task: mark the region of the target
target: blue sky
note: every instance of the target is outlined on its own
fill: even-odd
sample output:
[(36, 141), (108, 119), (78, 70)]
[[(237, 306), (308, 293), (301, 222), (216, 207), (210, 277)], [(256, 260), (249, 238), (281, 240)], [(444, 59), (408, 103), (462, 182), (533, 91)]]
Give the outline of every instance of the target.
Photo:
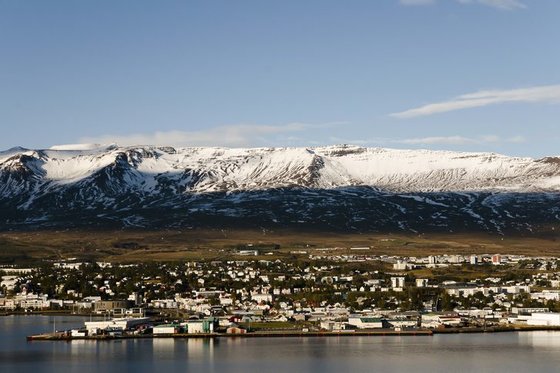
[(43, 148), (58, 144), (89, 142), (97, 143), (238, 146), (311, 146), (347, 143), (368, 146), (484, 151), (524, 156), (559, 155), (560, 119), (560, 0), (402, 0), (186, 1), (0, 0), (0, 150), (16, 146)]

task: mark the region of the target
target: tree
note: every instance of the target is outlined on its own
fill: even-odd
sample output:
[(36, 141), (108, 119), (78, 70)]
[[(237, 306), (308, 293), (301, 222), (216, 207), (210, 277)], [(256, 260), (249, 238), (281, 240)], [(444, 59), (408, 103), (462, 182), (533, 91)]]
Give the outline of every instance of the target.
[(445, 291), (442, 295), (440, 300), (441, 310), (445, 311), (449, 311), (453, 310), (456, 306), (458, 304), (454, 301), (453, 297), (446, 292)]

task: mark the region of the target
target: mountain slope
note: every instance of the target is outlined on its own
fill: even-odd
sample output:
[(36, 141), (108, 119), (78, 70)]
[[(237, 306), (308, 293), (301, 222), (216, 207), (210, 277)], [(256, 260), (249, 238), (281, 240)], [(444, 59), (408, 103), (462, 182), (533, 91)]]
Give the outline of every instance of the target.
[(78, 145), (39, 150), (15, 148), (0, 153), (0, 195), (1, 229), (83, 226), (88, 225), (162, 227), (242, 225), (299, 226), (345, 230), (376, 231), (474, 230), (500, 232), (550, 229), (560, 220), (560, 157), (538, 159), (509, 157), (491, 153), (466, 153), (420, 150), (403, 150), (338, 146), (311, 148), (264, 148), (248, 149), (97, 146)]

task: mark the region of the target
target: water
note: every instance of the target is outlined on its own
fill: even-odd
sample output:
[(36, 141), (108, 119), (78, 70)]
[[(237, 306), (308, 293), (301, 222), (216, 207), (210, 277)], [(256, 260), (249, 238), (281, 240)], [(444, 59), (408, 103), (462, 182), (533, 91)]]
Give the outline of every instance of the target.
[[(8, 316), (0, 318), (0, 372), (65, 372), (141, 372), (148, 371), (171, 372), (326, 372), (417, 372), (560, 372), (560, 332), (537, 332), (389, 337), (260, 338), (203, 340), (169, 339), (109, 341), (27, 342), (24, 336), (53, 330), (53, 316)], [(69, 329), (83, 324), (84, 318), (56, 316), (56, 329)]]

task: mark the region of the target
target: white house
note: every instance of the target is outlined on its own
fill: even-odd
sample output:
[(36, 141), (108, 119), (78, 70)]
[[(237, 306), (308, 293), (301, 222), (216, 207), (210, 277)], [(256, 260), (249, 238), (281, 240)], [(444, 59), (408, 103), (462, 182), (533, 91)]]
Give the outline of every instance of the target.
[(401, 291), (404, 287), (405, 281), (405, 277), (399, 276), (401, 277), (391, 277), (391, 286), (394, 291)]
[(0, 284), (0, 288), (5, 287), (6, 287), (7, 290), (13, 290), (19, 278), (18, 276), (2, 276), (1, 279)]
[(272, 294), (264, 294), (252, 293), (251, 295), (251, 299), (259, 303), (264, 302), (272, 302), (273, 296), (272, 298)]

